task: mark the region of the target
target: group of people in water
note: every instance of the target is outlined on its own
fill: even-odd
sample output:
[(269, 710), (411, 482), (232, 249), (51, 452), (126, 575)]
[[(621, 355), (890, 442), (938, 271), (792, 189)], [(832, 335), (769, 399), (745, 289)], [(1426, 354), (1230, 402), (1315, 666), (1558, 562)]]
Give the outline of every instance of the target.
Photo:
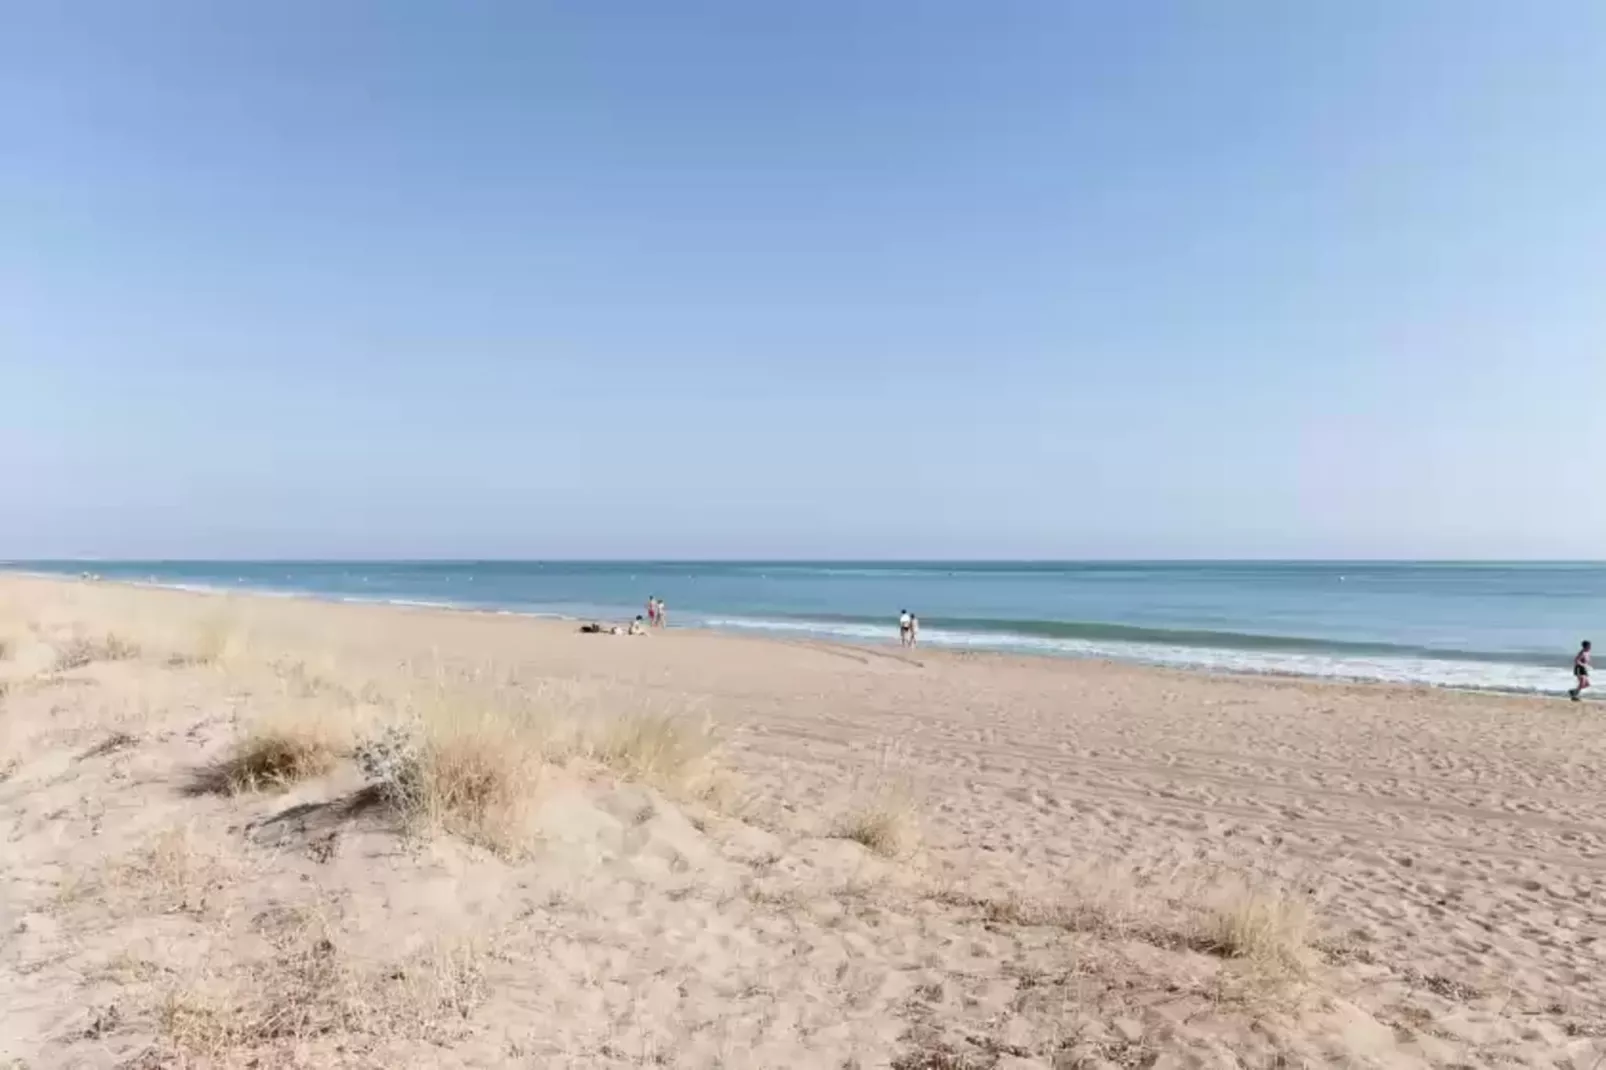
[(900, 644), (907, 648), (914, 647), (918, 642), (919, 619), (908, 610), (900, 610), (899, 623)]

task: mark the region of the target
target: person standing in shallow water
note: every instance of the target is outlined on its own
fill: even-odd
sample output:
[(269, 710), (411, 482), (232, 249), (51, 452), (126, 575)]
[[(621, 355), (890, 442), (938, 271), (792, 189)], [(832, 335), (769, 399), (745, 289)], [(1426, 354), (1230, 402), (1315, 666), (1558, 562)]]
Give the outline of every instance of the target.
[(1573, 662), (1573, 672), (1575, 680), (1575, 687), (1568, 694), (1573, 701), (1580, 701), (1584, 690), (1591, 686), (1590, 681), (1591, 653), (1592, 645), (1590, 641), (1584, 640)]
[(656, 595), (650, 595), (646, 605), (647, 613), (647, 619), (649, 626), (656, 626), (658, 613)]

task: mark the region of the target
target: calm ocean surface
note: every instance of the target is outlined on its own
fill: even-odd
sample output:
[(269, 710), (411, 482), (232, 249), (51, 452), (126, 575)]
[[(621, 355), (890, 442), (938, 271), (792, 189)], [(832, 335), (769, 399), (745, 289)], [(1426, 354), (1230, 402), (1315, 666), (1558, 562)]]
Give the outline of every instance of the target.
[(624, 619), (639, 612), (649, 594), (666, 600), (672, 625), (871, 642), (894, 641), (896, 615), (905, 606), (921, 618), (923, 643), (941, 647), (1106, 658), (1201, 669), (1294, 674), (1531, 691), (1560, 691), (1570, 686), (1569, 667), (1580, 638), (1606, 638), (1606, 565), (1598, 563), (1256, 563), (516, 562), (27, 562), (9, 567), (73, 575), (89, 569), (105, 577), (174, 587), (290, 593), (333, 599), (463, 607), (575, 618)]

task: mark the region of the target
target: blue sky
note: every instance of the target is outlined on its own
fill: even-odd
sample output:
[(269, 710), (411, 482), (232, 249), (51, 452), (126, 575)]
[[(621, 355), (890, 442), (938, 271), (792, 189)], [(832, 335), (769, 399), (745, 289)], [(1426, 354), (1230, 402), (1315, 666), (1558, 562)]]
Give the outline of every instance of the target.
[(0, 556), (1601, 556), (1606, 536), (1606, 136), (1606, 6), (1587, 0), (1478, 4), (1397, 0), (1089, 3), (358, 3), (103, 2), (10, 4), (0, 51), (0, 452), (10, 473), (0, 504)]

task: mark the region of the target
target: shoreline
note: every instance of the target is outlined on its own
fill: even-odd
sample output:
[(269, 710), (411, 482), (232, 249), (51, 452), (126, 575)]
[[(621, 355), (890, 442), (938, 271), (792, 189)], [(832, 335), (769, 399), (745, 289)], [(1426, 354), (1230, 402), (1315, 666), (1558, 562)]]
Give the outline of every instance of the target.
[[(1179, 677), (1372, 689), (1417, 693), (1477, 696), (1503, 700), (1565, 701), (1566, 687), (1559, 684), (1554, 691), (1531, 688), (1464, 685), (1278, 670), (1259, 670), (1212, 666), (1204, 663), (1177, 664), (1122, 657), (1042, 651), (966, 647), (929, 643), (912, 651), (893, 646), (893, 640), (815, 634), (799, 628), (795, 635), (760, 628), (720, 627), (698, 624), (675, 624), (662, 631), (648, 630), (647, 637), (687, 636), (806, 649), (823, 649), (902, 660), (918, 657), (946, 661), (1032, 666), (1095, 666), (1101, 671), (1126, 670)], [(295, 603), (428, 613), (503, 621), (520, 621), (539, 626), (574, 625), (591, 621), (626, 626), (630, 618), (589, 617), (430, 600), (339, 595), (297, 590), (173, 583), (0, 568), (0, 578), (19, 578), (54, 584), (119, 588), (211, 599), (260, 599), (269, 603)], [(602, 635), (593, 639), (641, 637)], [(1585, 695), (1584, 702), (1599, 701), (1598, 697)]]
[[(0, 825), (9, 831), (0, 959), (0, 1059), (99, 1068), (204, 1060), (229, 1065), (438, 1065), (625, 1065), (618, 1023), (632, 1022), (631, 1051), (673, 1051), (684, 1067), (991, 1064), (1009, 1049), (1011, 1070), (1052, 1070), (1075, 1035), (1103, 1053), (1179, 1056), (1178, 1065), (1366, 1064), (1405, 1070), (1466, 1066), (1466, 1052), (1528, 1066), (1561, 1052), (1592, 1063), (1606, 1014), (1599, 948), (1579, 937), (1606, 927), (1606, 743), (1594, 710), (1522, 697), (1326, 680), (1217, 675), (1093, 660), (927, 651), (674, 629), (649, 639), (579, 634), (570, 622), (491, 612), (0, 575)], [(442, 810), (372, 791), (390, 740), (411, 741)]]

